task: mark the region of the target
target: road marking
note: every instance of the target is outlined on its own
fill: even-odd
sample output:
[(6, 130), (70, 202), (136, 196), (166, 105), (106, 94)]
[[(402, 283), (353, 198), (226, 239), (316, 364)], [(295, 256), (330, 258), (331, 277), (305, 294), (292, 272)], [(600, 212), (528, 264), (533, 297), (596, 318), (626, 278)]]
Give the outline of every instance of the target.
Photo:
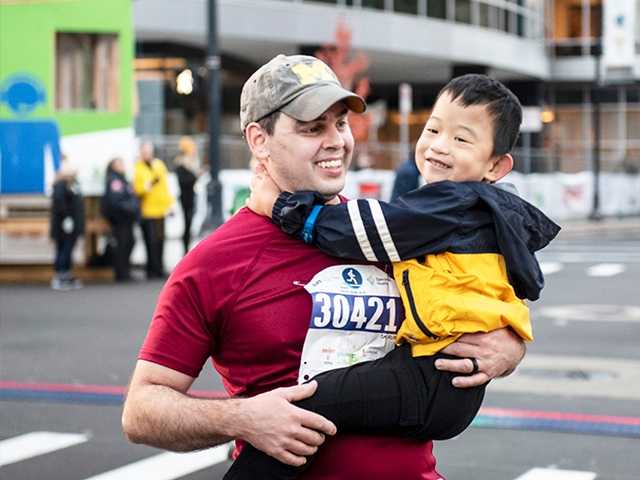
[(617, 263), (601, 263), (590, 267), (586, 270), (587, 276), (598, 277), (609, 277), (617, 275), (625, 271), (626, 268), (625, 265)]
[(570, 321), (576, 321), (597, 322), (601, 323), (608, 322), (629, 322), (633, 323), (640, 322), (640, 307), (631, 305), (580, 304), (571, 304), (569, 305), (560, 305), (540, 308), (533, 311), (533, 315), (536, 317), (540, 316), (565, 322)]
[(159, 454), (86, 479), (87, 480), (123, 480), (152, 478), (156, 480), (173, 480), (228, 460), (229, 443), (227, 443), (207, 450), (185, 453), (176, 453), (170, 452)]
[(563, 265), (562, 263), (558, 262), (541, 262), (540, 265), (541, 270), (544, 275), (550, 275), (558, 272), (562, 270), (564, 266)]
[(83, 434), (55, 433), (56, 432), (39, 431), (26, 434), (0, 441), (0, 466), (6, 465), (24, 460), (28, 458), (38, 456), (86, 442), (89, 438), (89, 435)]
[(514, 480), (594, 480), (596, 477), (596, 473), (592, 472), (569, 470), (563, 470), (552, 468), (533, 468)]
[[(511, 393), (531, 393), (545, 395), (556, 395), (567, 398), (584, 397), (640, 400), (640, 360), (633, 360), (587, 356), (575, 356), (543, 355), (530, 353), (526, 355), (517, 370), (510, 376), (496, 380), (490, 384), (492, 391)], [(548, 375), (539, 375), (547, 371)]]

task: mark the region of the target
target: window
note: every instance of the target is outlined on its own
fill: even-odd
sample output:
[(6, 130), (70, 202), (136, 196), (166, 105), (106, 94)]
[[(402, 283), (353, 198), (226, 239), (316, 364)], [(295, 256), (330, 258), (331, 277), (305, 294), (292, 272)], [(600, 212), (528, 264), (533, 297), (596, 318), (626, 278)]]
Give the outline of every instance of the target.
[(471, 0), (457, 0), (455, 4), (455, 18), (456, 22), (465, 23), (471, 24)]
[(446, 0), (429, 0), (427, 3), (427, 15), (430, 17), (442, 19), (446, 19), (447, 15)]
[(362, 0), (361, 3), (362, 7), (367, 8), (371, 8), (383, 10), (385, 7), (385, 1), (383, 0)]
[(56, 110), (92, 110), (115, 111), (119, 110), (119, 84), (120, 74), (118, 39), (117, 35), (113, 34), (65, 33), (56, 33), (56, 76), (55, 95)]
[(404, 13), (418, 15), (418, 0), (394, 0), (393, 5), (394, 11)]

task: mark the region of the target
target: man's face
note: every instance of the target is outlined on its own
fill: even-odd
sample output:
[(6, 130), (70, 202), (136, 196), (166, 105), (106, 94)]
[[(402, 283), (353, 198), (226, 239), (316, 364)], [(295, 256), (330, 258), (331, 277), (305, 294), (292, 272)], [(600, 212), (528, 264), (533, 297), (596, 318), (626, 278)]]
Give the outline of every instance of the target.
[(346, 174), (352, 158), (354, 143), (353, 136), (347, 121), (348, 110), (344, 104), (340, 102), (335, 104), (315, 120), (308, 122), (298, 121), (282, 113), (275, 124), (273, 135), (267, 137), (268, 158), (265, 165), (271, 177), (281, 189), (286, 191), (311, 190), (318, 192), (329, 199), (338, 194), (344, 187)]
[(451, 95), (447, 92), (439, 97), (416, 145), (415, 160), (419, 171), (427, 183), (445, 180), (458, 181), (482, 181), (495, 162), (492, 157), (494, 128), (492, 119), (485, 105), (473, 105), (466, 107), (457, 101), (452, 101)]

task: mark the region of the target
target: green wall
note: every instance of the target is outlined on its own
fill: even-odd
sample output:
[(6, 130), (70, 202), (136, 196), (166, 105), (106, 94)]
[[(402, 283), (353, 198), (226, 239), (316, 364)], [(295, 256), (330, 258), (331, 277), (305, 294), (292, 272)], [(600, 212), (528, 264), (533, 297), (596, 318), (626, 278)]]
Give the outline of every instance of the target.
[[(30, 117), (53, 118), (58, 122), (62, 135), (67, 135), (119, 128), (131, 127), (133, 123), (132, 107), (134, 42), (133, 33), (132, 0), (0, 0), (0, 83), (13, 74), (24, 73), (36, 77), (44, 86), (47, 93), (46, 104), (34, 110)], [(120, 51), (120, 94), (119, 111), (111, 112), (84, 110), (56, 112), (55, 107), (55, 32), (102, 33), (117, 33)], [(0, 118), (11, 118), (12, 112), (4, 105), (0, 103)]]

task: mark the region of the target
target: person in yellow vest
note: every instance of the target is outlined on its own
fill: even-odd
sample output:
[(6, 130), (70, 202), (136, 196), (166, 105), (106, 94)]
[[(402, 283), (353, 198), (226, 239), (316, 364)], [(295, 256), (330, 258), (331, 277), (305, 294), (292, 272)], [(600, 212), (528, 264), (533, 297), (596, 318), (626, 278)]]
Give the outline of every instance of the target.
[(140, 149), (140, 156), (135, 165), (133, 181), (133, 188), (140, 200), (141, 218), (141, 224), (147, 257), (146, 274), (148, 279), (165, 277), (163, 262), (165, 218), (170, 212), (175, 199), (170, 192), (167, 177), (167, 169), (163, 161), (154, 157), (154, 148), (151, 142), (142, 142)]

